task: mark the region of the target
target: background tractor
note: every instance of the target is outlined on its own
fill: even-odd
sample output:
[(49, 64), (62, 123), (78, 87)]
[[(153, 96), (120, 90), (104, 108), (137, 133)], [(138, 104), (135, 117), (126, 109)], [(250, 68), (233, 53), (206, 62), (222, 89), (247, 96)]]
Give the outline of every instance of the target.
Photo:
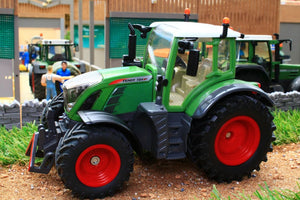
[[(29, 69), (29, 84), (34, 95), (34, 98), (41, 100), (45, 98), (45, 87), (42, 86), (40, 82), (43, 74), (47, 73), (47, 65), (53, 65), (53, 71), (55, 74), (57, 70), (61, 68), (61, 62), (66, 60), (68, 64), (67, 68), (71, 70), (71, 75), (75, 76), (86, 72), (86, 68), (84, 63), (77, 62), (72, 59), (74, 44), (67, 40), (60, 39), (54, 40), (47, 40), (40, 37), (34, 37), (29, 47), (29, 52), (31, 61), (31, 65)], [(61, 91), (57, 82), (57, 89), (58, 95)], [(32, 42), (37, 41), (38, 42)]]
[(245, 37), (237, 39), (237, 55), (236, 78), (239, 79), (249, 81), (255, 81), (260, 83), (263, 90), (267, 92), (280, 91), (285, 92), (289, 91), (294, 90), (300, 91), (300, 64), (288, 64), (284, 62), (288, 58), (281, 52), (281, 47), (284, 43), (288, 43), (291, 51), (292, 45), (292, 41), (288, 39), (284, 40), (279, 40), (278, 35), (274, 35), (276, 39), (272, 39), (272, 35), (245, 35)]
[[(235, 80), (236, 58), (236, 40), (241, 34), (228, 28), (229, 20), (225, 19), (222, 26), (190, 22), (161, 22), (153, 23), (148, 27), (139, 24), (129, 25), (129, 54), (123, 57), (123, 67), (112, 68), (89, 72), (75, 77), (64, 83), (63, 93), (57, 96), (48, 104), (43, 113), (43, 121), (29, 143), (26, 153), (30, 157), (29, 172), (48, 173), (54, 164), (64, 184), (77, 196), (83, 198), (101, 198), (114, 194), (121, 189), (124, 182), (128, 180), (133, 169), (134, 151), (140, 156), (147, 152), (157, 159), (171, 160), (189, 158), (211, 178), (220, 182), (225, 181), (240, 180), (245, 176), (250, 176), (253, 170), (259, 170), (260, 163), (267, 160), (267, 153), (272, 150), (273, 132), (275, 128), (269, 108), (274, 104), (265, 92), (258, 87), (258, 83)], [(136, 36), (137, 29), (143, 38), (149, 36), (143, 60), (138, 62), (135, 58)], [(43, 162), (39, 167), (35, 163), (35, 157), (43, 157)]]

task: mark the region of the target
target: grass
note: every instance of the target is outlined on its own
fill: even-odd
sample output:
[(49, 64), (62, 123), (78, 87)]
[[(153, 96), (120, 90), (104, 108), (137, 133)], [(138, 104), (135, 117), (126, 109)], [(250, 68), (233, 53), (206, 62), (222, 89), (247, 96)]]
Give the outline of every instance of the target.
[(31, 123), (32, 124), (28, 124), (21, 129), (15, 127), (11, 130), (6, 130), (6, 128), (4, 127), (0, 127), (0, 165), (4, 165), (15, 164), (24, 165), (28, 163), (29, 161), (29, 157), (25, 156), (25, 152), (27, 148), (27, 146), (31, 138), (33, 133), (37, 131), (37, 127), (35, 124)]
[[(267, 184), (265, 182), (265, 186), (264, 187), (260, 186), (260, 190), (256, 190), (253, 195), (256, 196), (255, 199), (264, 200), (300, 200), (300, 187), (299, 183), (297, 183), (299, 192), (294, 192), (290, 190), (284, 190), (280, 189), (280, 191), (276, 190), (271, 190)], [(227, 198), (222, 197), (222, 196), (217, 189), (215, 185), (213, 185), (213, 189), (211, 193), (211, 200), (224, 200)], [(239, 193), (234, 195), (235, 196), (234, 199), (246, 200), (250, 200), (253, 199), (253, 196), (249, 195), (248, 196), (243, 193)], [(227, 199), (230, 200), (231, 198), (229, 195)]]
[(298, 110), (290, 110), (285, 112), (278, 110), (277, 110), (273, 112), (274, 118), (274, 122), (277, 128), (275, 132), (276, 138), (275, 142), (274, 140), (274, 145), (279, 145), (283, 144), (296, 143), (300, 141), (300, 111)]

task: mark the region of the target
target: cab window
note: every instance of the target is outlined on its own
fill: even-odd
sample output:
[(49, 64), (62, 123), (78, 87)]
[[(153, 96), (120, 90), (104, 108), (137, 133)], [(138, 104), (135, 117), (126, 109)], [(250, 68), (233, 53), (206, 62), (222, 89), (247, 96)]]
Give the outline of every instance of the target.
[(187, 49), (184, 54), (178, 53), (176, 58), (171, 85), (171, 89), (169, 99), (169, 105), (174, 106), (180, 106), (186, 98), (191, 91), (197, 86), (206, 80), (206, 76), (212, 71), (212, 40), (205, 38), (194, 38), (195, 41), (193, 41), (194, 45), (194, 49), (198, 49), (200, 54), (200, 58), (198, 64), (198, 70), (196, 76), (192, 76), (186, 75), (186, 71), (188, 62), (189, 51)]

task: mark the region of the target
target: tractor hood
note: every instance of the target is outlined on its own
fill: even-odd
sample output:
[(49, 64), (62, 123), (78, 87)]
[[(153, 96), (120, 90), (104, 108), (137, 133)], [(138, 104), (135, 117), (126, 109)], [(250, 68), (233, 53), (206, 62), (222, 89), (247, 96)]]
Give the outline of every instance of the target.
[[(75, 108), (74, 113), (78, 110), (83, 103), (87, 102), (87, 97), (88, 99), (90, 96), (97, 97), (92, 95), (95, 93), (99, 94), (99, 91), (107, 92), (107, 90), (111, 93), (114, 88), (124, 84), (128, 84), (133, 85), (136, 83), (149, 82), (152, 78), (151, 73), (144, 69), (138, 67), (133, 66), (129, 67), (121, 67), (108, 69), (104, 69), (96, 71), (89, 72), (75, 77), (65, 82), (63, 86), (64, 96), (64, 101), (67, 112), (71, 111), (73, 107)], [(81, 98), (77, 97), (81, 96)]]
[(99, 70), (103, 78), (103, 84), (106, 84), (112, 86), (112, 85), (121, 84), (126, 84), (140, 82), (146, 82), (152, 79), (152, 75), (146, 70), (142, 68), (133, 66), (129, 66), (131, 67), (123, 67), (113, 68), (109, 69)]
[(86, 88), (92, 85), (94, 85), (101, 82), (102, 81), (102, 77), (99, 71), (92, 71), (73, 78), (65, 82), (63, 86), (65, 88), (68, 90), (73, 88), (77, 88), (78, 87), (83, 86)]

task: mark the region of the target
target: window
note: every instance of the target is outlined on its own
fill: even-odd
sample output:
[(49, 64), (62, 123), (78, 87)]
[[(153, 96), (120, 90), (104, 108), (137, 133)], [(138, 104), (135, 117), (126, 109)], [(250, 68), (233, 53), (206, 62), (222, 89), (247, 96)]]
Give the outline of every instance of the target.
[(269, 48), (267, 42), (257, 42), (257, 44), (255, 48), (255, 56), (259, 57), (259, 58), (269, 62), (270, 60), (269, 52)]
[(147, 48), (147, 54), (145, 58), (145, 63), (150, 64), (151, 64), (157, 67), (159, 75), (160, 74), (165, 75), (166, 68), (167, 66), (172, 39), (172, 35), (166, 35), (166, 33), (158, 31), (153, 31), (150, 37), (149, 42)]
[(249, 57), (249, 53), (248, 50), (249, 50), (248, 46), (248, 42), (237, 42), (236, 49), (237, 61), (247, 61), (248, 57)]
[(221, 40), (218, 47), (218, 69), (222, 71), (226, 71), (230, 69), (230, 45), (229, 40), (223, 39), (225, 40)]
[(177, 54), (176, 62), (175, 63), (174, 72), (171, 84), (171, 89), (169, 99), (169, 104), (173, 106), (177, 106), (182, 104), (191, 91), (199, 85), (206, 80), (206, 76), (212, 71), (212, 50), (211, 39), (203, 38), (196, 39), (195, 38), (194, 44), (194, 48), (199, 50), (200, 56), (198, 65), (197, 76), (192, 76), (186, 75), (186, 70), (188, 62), (189, 51), (187, 49), (184, 54)]
[(67, 46), (48, 46), (48, 59), (51, 61), (56, 61), (69, 60), (67, 54), (67, 49), (66, 51)]

